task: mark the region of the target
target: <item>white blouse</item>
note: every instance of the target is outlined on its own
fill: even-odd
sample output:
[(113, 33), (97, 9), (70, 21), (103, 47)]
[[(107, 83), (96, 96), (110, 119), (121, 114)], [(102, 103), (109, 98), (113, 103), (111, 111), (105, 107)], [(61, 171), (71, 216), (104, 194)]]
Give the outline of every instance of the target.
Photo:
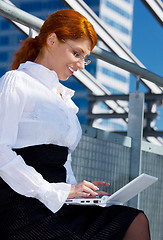
[[(60, 83), (56, 73), (39, 64), (28, 62), (21, 64), (17, 70), (7, 72), (0, 80), (0, 176), (12, 189), (20, 194), (38, 199), (50, 209), (54, 213), (61, 208), (68, 196), (70, 190), (71, 184), (76, 184), (76, 180), (73, 174), (71, 166), (71, 153), (76, 147), (81, 137), (81, 128), (76, 115), (78, 109), (71, 99), (74, 93), (72, 90), (65, 87)], [(66, 183), (50, 183), (43, 179), (42, 175), (36, 171), (33, 167), (26, 165), (22, 157), (14, 152), (11, 148), (20, 148), (40, 144), (56, 144), (62, 146), (67, 146), (69, 150), (68, 158), (65, 164), (67, 172), (67, 179)], [(62, 94), (62, 98), (58, 95), (58, 91)]]

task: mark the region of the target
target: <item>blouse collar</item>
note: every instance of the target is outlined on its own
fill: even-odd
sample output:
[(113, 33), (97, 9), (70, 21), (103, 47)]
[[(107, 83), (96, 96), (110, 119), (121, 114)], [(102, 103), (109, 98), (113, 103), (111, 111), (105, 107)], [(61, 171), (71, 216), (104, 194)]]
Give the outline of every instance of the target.
[(22, 70), (39, 81), (43, 84), (50, 89), (58, 89), (62, 95), (62, 96), (65, 100), (67, 97), (70, 98), (74, 95), (74, 91), (66, 87), (60, 83), (56, 72), (51, 70), (50, 70), (42, 65), (34, 62), (28, 61), (27, 62), (20, 64), (18, 70)]

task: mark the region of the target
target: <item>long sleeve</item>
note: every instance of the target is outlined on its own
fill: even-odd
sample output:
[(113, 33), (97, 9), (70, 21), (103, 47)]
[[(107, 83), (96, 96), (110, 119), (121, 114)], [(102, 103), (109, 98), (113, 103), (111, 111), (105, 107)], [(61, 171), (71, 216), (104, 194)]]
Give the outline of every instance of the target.
[[(7, 163), (7, 164), (0, 167), (0, 175), (5, 182), (15, 191), (18, 193), (27, 197), (31, 197), (35, 198), (39, 200), (50, 209), (54, 213), (58, 211), (64, 203), (68, 196), (70, 189), (71, 185), (64, 183), (50, 183), (43, 179), (43, 177), (37, 172), (36, 172), (34, 168), (27, 165), (25, 163), (21, 156), (16, 156), (16, 157)], [(3, 145), (3, 149), (2, 151), (2, 146), (0, 146), (0, 157), (7, 154), (5, 154), (5, 148)], [(9, 149), (6, 148), (6, 151), (9, 152)]]
[[(18, 135), (20, 118), (21, 118), (26, 99), (25, 98), (23, 93), (19, 87), (15, 86), (18, 80), (14, 75), (10, 74), (10, 78), (1, 79), (0, 108), (0, 170), (0, 175), (5, 182), (15, 191), (19, 193), (28, 197), (33, 197), (38, 199), (44, 204), (52, 211), (55, 212), (59, 210), (62, 206), (67, 198), (70, 190), (71, 185), (64, 183), (49, 183), (43, 179), (43, 177), (33, 168), (27, 165), (26, 164), (21, 156), (17, 156), (17, 155), (12, 149), (16, 141)], [(18, 84), (21, 85), (21, 82)]]

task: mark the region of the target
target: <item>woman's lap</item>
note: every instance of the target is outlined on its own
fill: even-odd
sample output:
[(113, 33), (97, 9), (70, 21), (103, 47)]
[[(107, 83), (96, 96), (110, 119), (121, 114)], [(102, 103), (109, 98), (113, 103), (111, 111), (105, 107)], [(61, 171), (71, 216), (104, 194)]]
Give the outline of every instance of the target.
[(122, 239), (126, 231), (133, 220), (139, 214), (139, 210), (123, 206), (114, 206), (103, 208), (104, 207), (84, 206), (76, 206), (64, 205), (58, 212), (54, 214), (49, 210), (38, 200), (18, 195), (17, 202), (16, 200), (12, 202), (12, 206), (5, 206), (6, 212), (3, 208), (3, 213), (0, 218), (1, 225), (0, 230), (5, 240), (28, 240), (73, 240), (103, 240)]

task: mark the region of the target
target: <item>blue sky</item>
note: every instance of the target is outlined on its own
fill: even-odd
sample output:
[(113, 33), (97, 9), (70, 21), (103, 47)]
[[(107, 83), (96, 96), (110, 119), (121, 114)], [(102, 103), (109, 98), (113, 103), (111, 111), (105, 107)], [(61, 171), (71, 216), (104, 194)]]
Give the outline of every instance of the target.
[[(152, 14), (142, 2), (141, 0), (135, 0), (134, 3), (134, 7), (133, 30), (132, 51), (136, 57), (140, 60), (147, 69), (163, 77), (163, 29), (159, 22), (158, 22)], [(163, 130), (163, 105), (159, 110), (159, 118), (156, 122), (156, 125), (159, 130)], [(135, 78), (131, 77), (131, 91), (134, 92), (135, 90)], [(140, 92), (144, 91), (144, 87), (140, 87)]]

